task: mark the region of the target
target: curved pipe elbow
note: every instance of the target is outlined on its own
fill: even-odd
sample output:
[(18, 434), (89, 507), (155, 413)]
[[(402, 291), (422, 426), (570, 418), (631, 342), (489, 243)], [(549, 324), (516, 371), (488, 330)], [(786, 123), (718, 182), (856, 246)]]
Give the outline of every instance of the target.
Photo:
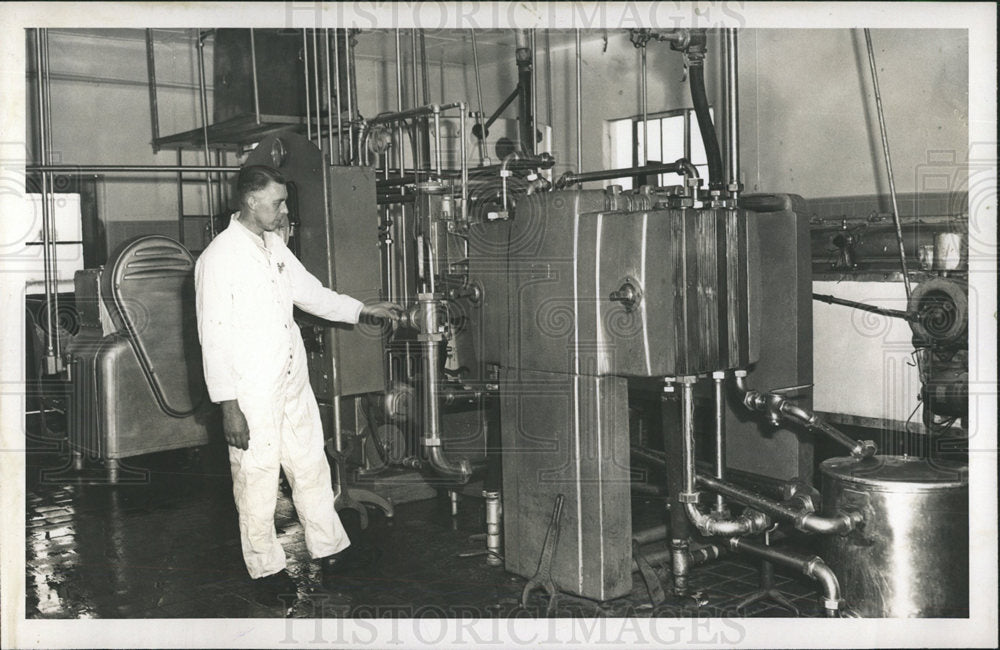
[(839, 581), (831, 568), (821, 559), (821, 558), (815, 557), (806, 568), (805, 574), (820, 583), (823, 591), (824, 607), (827, 617), (835, 617), (839, 616), (842, 600)]
[(443, 477), (456, 480), (461, 483), (465, 483), (470, 479), (472, 472), (471, 465), (467, 459), (461, 459), (457, 463), (451, 461), (446, 458), (440, 446), (428, 447), (428, 462), (432, 469), (438, 474)]
[(681, 170), (684, 175), (690, 178), (699, 178), (699, 174), (697, 169), (687, 158), (680, 158), (673, 163)]
[(842, 512), (830, 517), (807, 513), (797, 518), (795, 524), (796, 528), (804, 532), (823, 535), (836, 534), (844, 535), (852, 531), (863, 522), (862, 514), (853, 512)]
[(702, 513), (695, 503), (687, 503), (685, 506), (688, 517), (699, 531), (706, 536), (738, 537), (762, 532), (771, 526), (771, 519), (765, 514), (755, 511), (750, 511), (736, 518), (720, 518)]

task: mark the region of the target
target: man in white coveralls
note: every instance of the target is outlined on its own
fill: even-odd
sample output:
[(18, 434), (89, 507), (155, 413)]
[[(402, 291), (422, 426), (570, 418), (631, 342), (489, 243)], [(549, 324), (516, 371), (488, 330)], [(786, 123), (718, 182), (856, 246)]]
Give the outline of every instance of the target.
[(242, 168), (236, 189), (241, 208), (224, 231), (215, 238), (198, 259), (195, 271), (198, 327), (202, 348), (205, 379), (211, 400), (221, 405), (245, 564), (262, 598), (275, 603), (281, 594), (296, 594), (296, 585), (287, 574), (285, 553), (277, 538), (274, 522), (280, 468), (284, 468), (311, 558), (323, 558), (324, 585), (329, 583), (335, 568), (343, 564), (350, 540), (335, 510), (330, 470), (324, 451), (324, 437), (317, 403), (308, 381), (306, 354), (299, 330), (293, 318), (293, 306), (328, 320), (356, 324), (361, 316), (398, 320), (402, 310), (393, 303), (382, 302), (369, 305), (325, 288), (288, 249), (276, 231), (287, 217), (285, 181), (278, 171), (261, 165)]

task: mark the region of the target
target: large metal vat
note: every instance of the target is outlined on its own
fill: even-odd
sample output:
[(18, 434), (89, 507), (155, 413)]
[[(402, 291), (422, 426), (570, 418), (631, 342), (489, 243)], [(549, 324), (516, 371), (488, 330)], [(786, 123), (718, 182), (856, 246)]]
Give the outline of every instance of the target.
[(835, 458), (824, 461), (820, 466), (823, 477), (823, 512), (827, 514), (846, 509), (860, 510), (864, 515), (865, 524), (845, 537), (834, 535), (824, 539), (824, 558), (837, 574), (848, 609), (864, 617), (967, 617), (969, 608), (969, 552), (968, 479), (966, 465), (906, 457), (884, 456), (860, 461), (850, 458)]

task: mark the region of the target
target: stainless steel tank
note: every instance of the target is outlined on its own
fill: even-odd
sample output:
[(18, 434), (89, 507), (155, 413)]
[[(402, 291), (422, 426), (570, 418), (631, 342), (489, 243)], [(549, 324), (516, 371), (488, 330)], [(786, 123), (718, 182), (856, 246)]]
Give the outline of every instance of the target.
[(823, 513), (827, 514), (846, 509), (861, 510), (866, 521), (860, 528), (845, 536), (832, 535), (823, 539), (823, 557), (839, 578), (847, 609), (863, 617), (967, 617), (969, 612), (969, 527), (967, 466), (955, 463), (894, 456), (884, 456), (859, 461), (852, 458), (834, 458), (824, 461), (820, 466), (823, 477)]

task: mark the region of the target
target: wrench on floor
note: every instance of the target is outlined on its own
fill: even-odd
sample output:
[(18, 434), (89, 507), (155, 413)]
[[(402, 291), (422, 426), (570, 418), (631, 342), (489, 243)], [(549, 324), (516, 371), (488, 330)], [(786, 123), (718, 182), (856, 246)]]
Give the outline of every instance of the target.
[(563, 495), (559, 494), (556, 499), (553, 511), (543, 544), (537, 569), (534, 575), (529, 579), (522, 592), (521, 604), (526, 609), (530, 593), (537, 588), (543, 589), (550, 595), (546, 614), (551, 615), (554, 611), (559, 590), (552, 577), (552, 560), (559, 536), (561, 516), (564, 499)]

